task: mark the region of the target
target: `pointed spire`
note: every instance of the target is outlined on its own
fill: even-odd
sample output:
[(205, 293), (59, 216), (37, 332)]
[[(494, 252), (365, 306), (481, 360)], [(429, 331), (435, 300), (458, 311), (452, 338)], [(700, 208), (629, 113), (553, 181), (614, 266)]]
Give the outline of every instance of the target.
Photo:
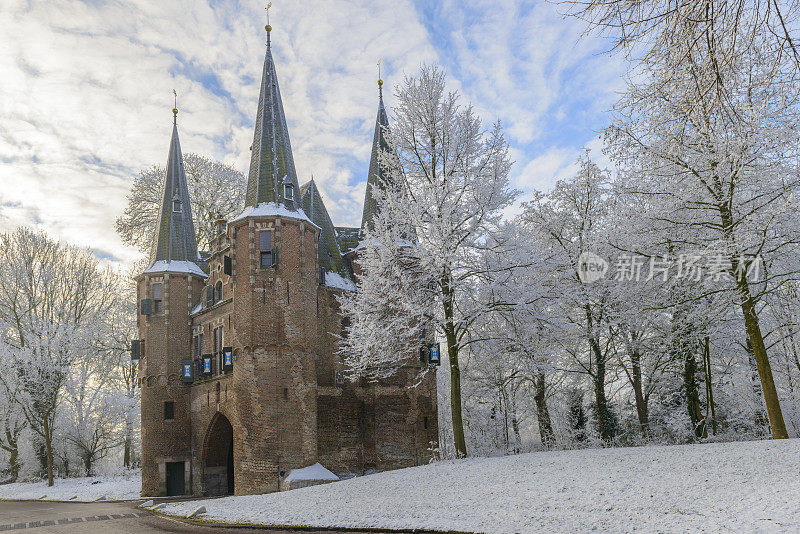
[[(246, 206), (254, 207), (262, 203), (279, 203), (291, 210), (299, 209), (296, 197), (299, 189), (286, 120), (281, 98), (271, 47), (271, 27), (268, 23), (265, 27), (267, 34), (267, 47), (263, 70), (248, 180), (246, 199)], [(287, 194), (287, 188), (292, 190)]]
[[(196, 240), (190, 201), (177, 128), (177, 105), (173, 110), (173, 128), (167, 164), (162, 204), (157, 226), (157, 232), (152, 256), (153, 266), (162, 261), (161, 270), (172, 270), (167, 264), (171, 262), (191, 262), (200, 271)], [(187, 265), (174, 264), (176, 271), (187, 271)], [(190, 264), (189, 270), (196, 271)]]
[[(368, 229), (372, 227), (373, 221), (378, 210), (377, 204), (372, 192), (374, 188), (382, 187), (386, 178), (385, 169), (380, 165), (379, 156), (381, 152), (390, 150), (389, 146), (386, 140), (385, 135), (389, 127), (388, 118), (385, 109), (383, 99), (382, 88), (383, 82), (379, 75), (378, 83), (379, 93), (379, 101), (370, 160), (368, 177), (363, 210), (361, 229), (362, 234)], [(380, 60), (378, 64), (380, 68)]]

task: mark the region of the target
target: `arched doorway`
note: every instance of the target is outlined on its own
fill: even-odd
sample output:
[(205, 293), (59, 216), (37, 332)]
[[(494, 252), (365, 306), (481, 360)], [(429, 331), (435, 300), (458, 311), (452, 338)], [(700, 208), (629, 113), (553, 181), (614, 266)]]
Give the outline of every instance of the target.
[(205, 495), (222, 495), (234, 493), (233, 429), (228, 419), (222, 413), (217, 413), (212, 420), (206, 435), (203, 457), (203, 489)]

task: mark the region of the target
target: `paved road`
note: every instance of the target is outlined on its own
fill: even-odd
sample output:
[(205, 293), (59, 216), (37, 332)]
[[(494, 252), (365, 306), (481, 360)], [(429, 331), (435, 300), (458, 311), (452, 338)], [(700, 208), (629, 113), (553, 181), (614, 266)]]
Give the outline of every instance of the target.
[[(137, 508), (135, 503), (65, 503), (38, 501), (0, 501), (0, 530), (23, 534), (29, 533), (53, 533), (76, 534), (82, 533), (127, 534), (174, 533), (214, 534), (258, 532), (263, 534), (266, 530), (217, 528), (191, 525), (179, 521), (150, 514)], [(296, 531), (286, 531), (272, 530), (267, 532), (288, 534)], [(307, 531), (302, 531), (306, 534), (314, 534)], [(331, 534), (331, 530), (324, 533)]]

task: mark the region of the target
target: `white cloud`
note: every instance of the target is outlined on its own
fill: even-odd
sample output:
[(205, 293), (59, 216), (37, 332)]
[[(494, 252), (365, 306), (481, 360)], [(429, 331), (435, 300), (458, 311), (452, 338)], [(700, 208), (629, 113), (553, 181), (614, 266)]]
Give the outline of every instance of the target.
[[(23, 223), (40, 227), (59, 238), (111, 254), (127, 264), (137, 257), (134, 250), (123, 247), (113, 228), (114, 219), (121, 213), (132, 177), (142, 168), (166, 160), (171, 123), (172, 89), (179, 91), (179, 126), (183, 150), (219, 158), (247, 172), (264, 50), (264, 10), (261, 2), (170, 0), (99, 2), (5, 0), (0, 8), (0, 186), (0, 231)], [(582, 97), (597, 107), (610, 101), (618, 65), (594, 57), (596, 43), (579, 41), (576, 22), (561, 20), (551, 4), (541, 3), (523, 10), (523, 2), (509, 0), (466, 8), (452, 0), (442, 3), (436, 15), (447, 21), (447, 28), (431, 30), (420, 9), (409, 0), (327, 0), (308, 2), (278, 2), (272, 10), (273, 48), (300, 181), (315, 177), (336, 224), (359, 225), (370, 148), (377, 106), (376, 59), (383, 58), (386, 104), (392, 105), (391, 87), (424, 62), (441, 61), (450, 67), (452, 86), (461, 88), (489, 121), (498, 116), (506, 125), (516, 152), (515, 185), (520, 188), (545, 187), (577, 158), (577, 149), (595, 134), (589, 132), (572, 148), (548, 135), (575, 116), (575, 108), (563, 105), (566, 90), (587, 93)], [(594, 66), (593, 72), (571, 72), (587, 60)], [(483, 12), (479, 25), (472, 17), (477, 10)]]

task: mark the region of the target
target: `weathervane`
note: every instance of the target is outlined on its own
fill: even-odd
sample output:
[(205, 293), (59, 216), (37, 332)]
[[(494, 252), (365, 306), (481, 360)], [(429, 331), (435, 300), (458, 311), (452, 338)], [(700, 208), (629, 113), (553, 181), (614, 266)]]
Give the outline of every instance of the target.
[(176, 124), (177, 114), (178, 114), (177, 103), (177, 93), (175, 89), (173, 89), (174, 97), (174, 107), (172, 111), (173, 111), (174, 119), (174, 124)]
[(381, 65), (382, 59), (379, 58), (378, 63), (377, 61), (378, 73), (378, 81), (379, 91), (382, 98), (382, 87), (383, 83), (381, 75)]
[(272, 28), (271, 27), (270, 22), (269, 11), (272, 5), (272, 2), (269, 2), (265, 8), (265, 9), (267, 13), (267, 23), (265, 27), (265, 29), (267, 33), (267, 47), (269, 48), (271, 43), (270, 42), (270, 33)]

